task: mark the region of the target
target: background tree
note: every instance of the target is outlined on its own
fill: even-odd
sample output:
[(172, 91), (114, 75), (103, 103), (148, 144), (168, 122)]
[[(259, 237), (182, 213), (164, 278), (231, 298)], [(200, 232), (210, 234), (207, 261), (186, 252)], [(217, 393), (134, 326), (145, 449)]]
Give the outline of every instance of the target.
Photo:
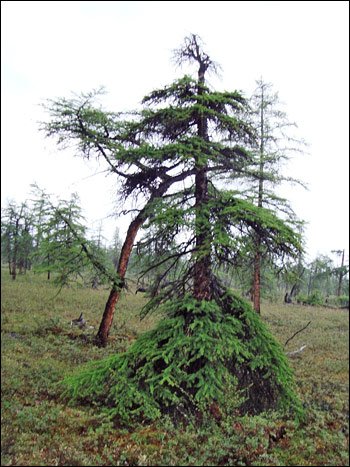
[[(257, 83), (257, 87), (250, 100), (253, 122), (256, 132), (255, 153), (257, 161), (256, 168), (251, 174), (256, 183), (256, 203), (258, 207), (266, 206), (284, 215), (295, 228), (302, 225), (297, 219), (287, 200), (281, 198), (276, 195), (276, 187), (284, 182), (302, 183), (299, 181), (282, 175), (282, 162), (287, 161), (292, 153), (301, 151), (303, 142), (292, 136), (289, 130), (297, 125), (288, 121), (286, 113), (279, 109), (280, 101), (277, 93), (272, 93), (272, 86), (261, 79)], [(268, 254), (261, 245), (260, 234), (258, 230), (254, 235), (254, 277), (253, 298), (255, 311), (260, 312), (260, 274), (262, 258), (268, 259)]]
[(339, 256), (341, 256), (341, 265), (335, 270), (336, 276), (337, 274), (339, 279), (338, 283), (337, 296), (341, 296), (343, 278), (347, 275), (349, 271), (348, 267), (344, 265), (345, 250), (335, 250), (331, 252), (334, 253)]
[(331, 286), (330, 280), (333, 273), (333, 263), (332, 259), (325, 255), (318, 255), (316, 259), (311, 262), (309, 266), (309, 274), (307, 288), (307, 293), (308, 297), (313, 291), (323, 289), (323, 292), (327, 295), (331, 294), (332, 284)]
[(33, 249), (33, 218), (25, 202), (18, 206), (13, 202), (10, 202), (7, 207), (2, 210), (2, 230), (1, 235), (2, 255), (6, 255), (9, 268), (9, 272), (15, 281), (18, 269), (18, 274), (22, 274), (24, 270), (30, 269), (31, 264), (30, 259)]
[[(102, 221), (98, 227), (97, 231), (92, 237), (88, 243), (89, 245), (89, 252), (94, 258), (98, 259), (99, 263), (105, 264), (107, 268), (111, 271), (116, 268), (113, 262), (112, 252), (107, 248), (106, 243), (106, 239), (102, 234), (103, 230)], [(85, 283), (89, 284), (93, 289), (97, 289), (100, 285), (108, 283), (108, 278), (101, 274), (100, 270), (96, 269), (91, 263), (87, 265), (84, 271), (84, 279)], [(85, 239), (85, 245), (87, 242)]]
[[(55, 282), (61, 287), (68, 285), (72, 279), (76, 279), (80, 275), (87, 263), (86, 256), (85, 256), (80, 243), (77, 239), (78, 236), (84, 238), (86, 229), (82, 224), (82, 217), (77, 194), (73, 194), (70, 200), (60, 200), (55, 207), (49, 197), (37, 187), (35, 189), (36, 193), (40, 195), (37, 200), (35, 207), (38, 211), (41, 221), (40, 228), (40, 242), (35, 253), (35, 270), (38, 272), (46, 272), (50, 280), (51, 273), (55, 272)], [(68, 226), (70, 225), (74, 230), (76, 237)]]
[(112, 244), (109, 249), (108, 253), (115, 269), (117, 269), (120, 257), (120, 254), (123, 242), (122, 241), (122, 237), (121, 239), (119, 228), (116, 228), (113, 236), (112, 243)]

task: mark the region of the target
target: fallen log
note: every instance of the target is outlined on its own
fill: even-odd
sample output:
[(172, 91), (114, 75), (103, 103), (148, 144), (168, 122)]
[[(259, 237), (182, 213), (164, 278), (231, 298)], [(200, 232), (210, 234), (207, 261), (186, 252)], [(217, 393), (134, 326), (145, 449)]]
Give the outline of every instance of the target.
[(304, 345), (297, 350), (289, 352), (286, 352), (286, 356), (291, 357), (289, 356), (293, 356), (303, 351), (303, 350), (308, 346)]

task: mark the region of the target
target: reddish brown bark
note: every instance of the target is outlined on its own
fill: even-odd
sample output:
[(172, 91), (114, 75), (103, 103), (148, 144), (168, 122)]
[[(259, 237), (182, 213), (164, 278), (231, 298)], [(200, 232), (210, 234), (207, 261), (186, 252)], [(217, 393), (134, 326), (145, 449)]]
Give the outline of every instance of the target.
[(107, 344), (109, 332), (112, 325), (115, 308), (120, 296), (121, 290), (123, 289), (125, 276), (132, 248), (133, 248), (135, 238), (140, 227), (145, 219), (143, 209), (140, 213), (130, 225), (122, 248), (117, 271), (119, 282), (113, 285), (113, 286), (106, 304), (104, 312), (96, 338), (97, 343), (102, 346), (106, 346)]
[[(155, 199), (163, 196), (172, 184), (183, 180), (194, 173), (192, 169), (173, 177), (165, 176), (162, 184), (156, 189), (152, 193), (148, 202), (133, 221), (130, 224), (121, 252), (118, 264), (117, 273), (118, 279), (114, 283), (108, 299), (105, 308), (98, 332), (95, 338), (97, 345), (106, 346), (110, 329), (112, 324), (115, 308), (122, 290), (125, 284), (125, 276), (130, 256), (138, 230), (147, 218), (150, 209)], [(94, 262), (93, 258), (84, 244), (82, 246), (88, 257)]]
[(166, 176), (162, 184), (155, 190), (153, 192), (148, 202), (138, 215), (131, 223), (128, 229), (125, 241), (122, 248), (117, 270), (118, 276), (118, 283), (115, 283), (110, 293), (99, 329), (95, 339), (98, 345), (106, 346), (110, 329), (112, 324), (115, 307), (119, 299), (120, 293), (124, 286), (124, 281), (130, 256), (138, 230), (145, 221), (147, 219), (148, 213), (155, 199), (163, 196), (172, 184), (183, 180), (190, 175), (194, 174), (192, 169), (173, 177)]

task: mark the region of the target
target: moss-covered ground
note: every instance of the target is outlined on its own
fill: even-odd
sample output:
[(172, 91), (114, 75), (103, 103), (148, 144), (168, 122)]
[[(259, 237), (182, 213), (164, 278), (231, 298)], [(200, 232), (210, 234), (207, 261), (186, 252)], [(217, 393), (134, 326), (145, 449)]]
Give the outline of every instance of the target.
[[(57, 383), (86, 362), (101, 359), (126, 349), (143, 332), (153, 328), (161, 317), (154, 315), (140, 321), (139, 313), (146, 300), (144, 294), (125, 293), (117, 307), (109, 346), (103, 349), (93, 346), (93, 337), (97, 331), (109, 290), (93, 290), (80, 287), (65, 288), (56, 298), (57, 288), (43, 276), (23, 275), (12, 281), (7, 271), (3, 269), (1, 289), (1, 335), (2, 357), (1, 371), (2, 409), (1, 413), (2, 447), (1, 465), (60, 465), (64, 466), (133, 465), (281, 465), (299, 466), (349, 465), (348, 451), (349, 381), (349, 311), (291, 305), (262, 303), (262, 317), (281, 344), (311, 320), (311, 324), (288, 343), (286, 351), (291, 351), (306, 345), (305, 351), (290, 358), (301, 400), (306, 410), (306, 417), (301, 426), (285, 414), (276, 412), (252, 417), (240, 416), (234, 411), (217, 421), (208, 417), (202, 422), (176, 426), (166, 417), (150, 425), (145, 424), (117, 427), (106, 421), (96, 408), (67, 404), (60, 399), (60, 387)], [(82, 311), (87, 322), (87, 329), (70, 328), (70, 321), (79, 316)]]

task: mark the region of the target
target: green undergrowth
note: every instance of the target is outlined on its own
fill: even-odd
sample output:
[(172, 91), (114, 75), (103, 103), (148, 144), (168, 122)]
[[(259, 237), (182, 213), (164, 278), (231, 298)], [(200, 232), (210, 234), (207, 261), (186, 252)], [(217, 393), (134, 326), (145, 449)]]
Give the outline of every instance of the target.
[[(109, 346), (101, 350), (92, 343), (110, 291), (78, 288), (64, 288), (59, 296), (52, 298), (57, 290), (42, 276), (19, 276), (13, 282), (7, 271), (2, 274), (1, 293), (1, 345), (2, 349), (1, 382), (1, 448), (1, 465), (126, 466), (131, 465), (329, 465), (349, 465), (348, 450), (348, 396), (349, 315), (347, 310), (329, 310), (321, 307), (293, 306), (262, 303), (262, 321), (282, 347), (288, 338), (312, 320), (308, 328), (290, 341), (285, 350), (294, 350), (305, 344), (306, 349), (288, 361), (293, 370), (296, 386), (293, 390), (299, 398), (306, 414), (299, 424), (289, 410), (268, 410), (255, 415), (243, 414), (239, 408), (246, 395), (233, 392), (229, 380), (223, 379), (225, 387), (224, 398), (219, 417), (212, 406), (207, 409), (194, 402), (203, 417), (198, 412), (179, 423), (173, 412), (163, 413), (154, 422), (136, 421), (119, 426), (104, 413), (101, 401), (96, 401), (94, 406), (77, 401), (68, 405), (62, 398), (61, 380), (79, 373), (93, 361), (101, 361), (130, 352), (134, 342), (141, 342), (148, 332), (155, 332), (158, 323), (166, 322), (166, 318), (155, 315), (140, 321), (139, 313), (146, 301), (142, 294), (126, 293), (118, 304)], [(79, 317), (80, 311), (94, 330), (70, 328), (70, 319)], [(169, 390), (176, 390), (164, 382)]]

